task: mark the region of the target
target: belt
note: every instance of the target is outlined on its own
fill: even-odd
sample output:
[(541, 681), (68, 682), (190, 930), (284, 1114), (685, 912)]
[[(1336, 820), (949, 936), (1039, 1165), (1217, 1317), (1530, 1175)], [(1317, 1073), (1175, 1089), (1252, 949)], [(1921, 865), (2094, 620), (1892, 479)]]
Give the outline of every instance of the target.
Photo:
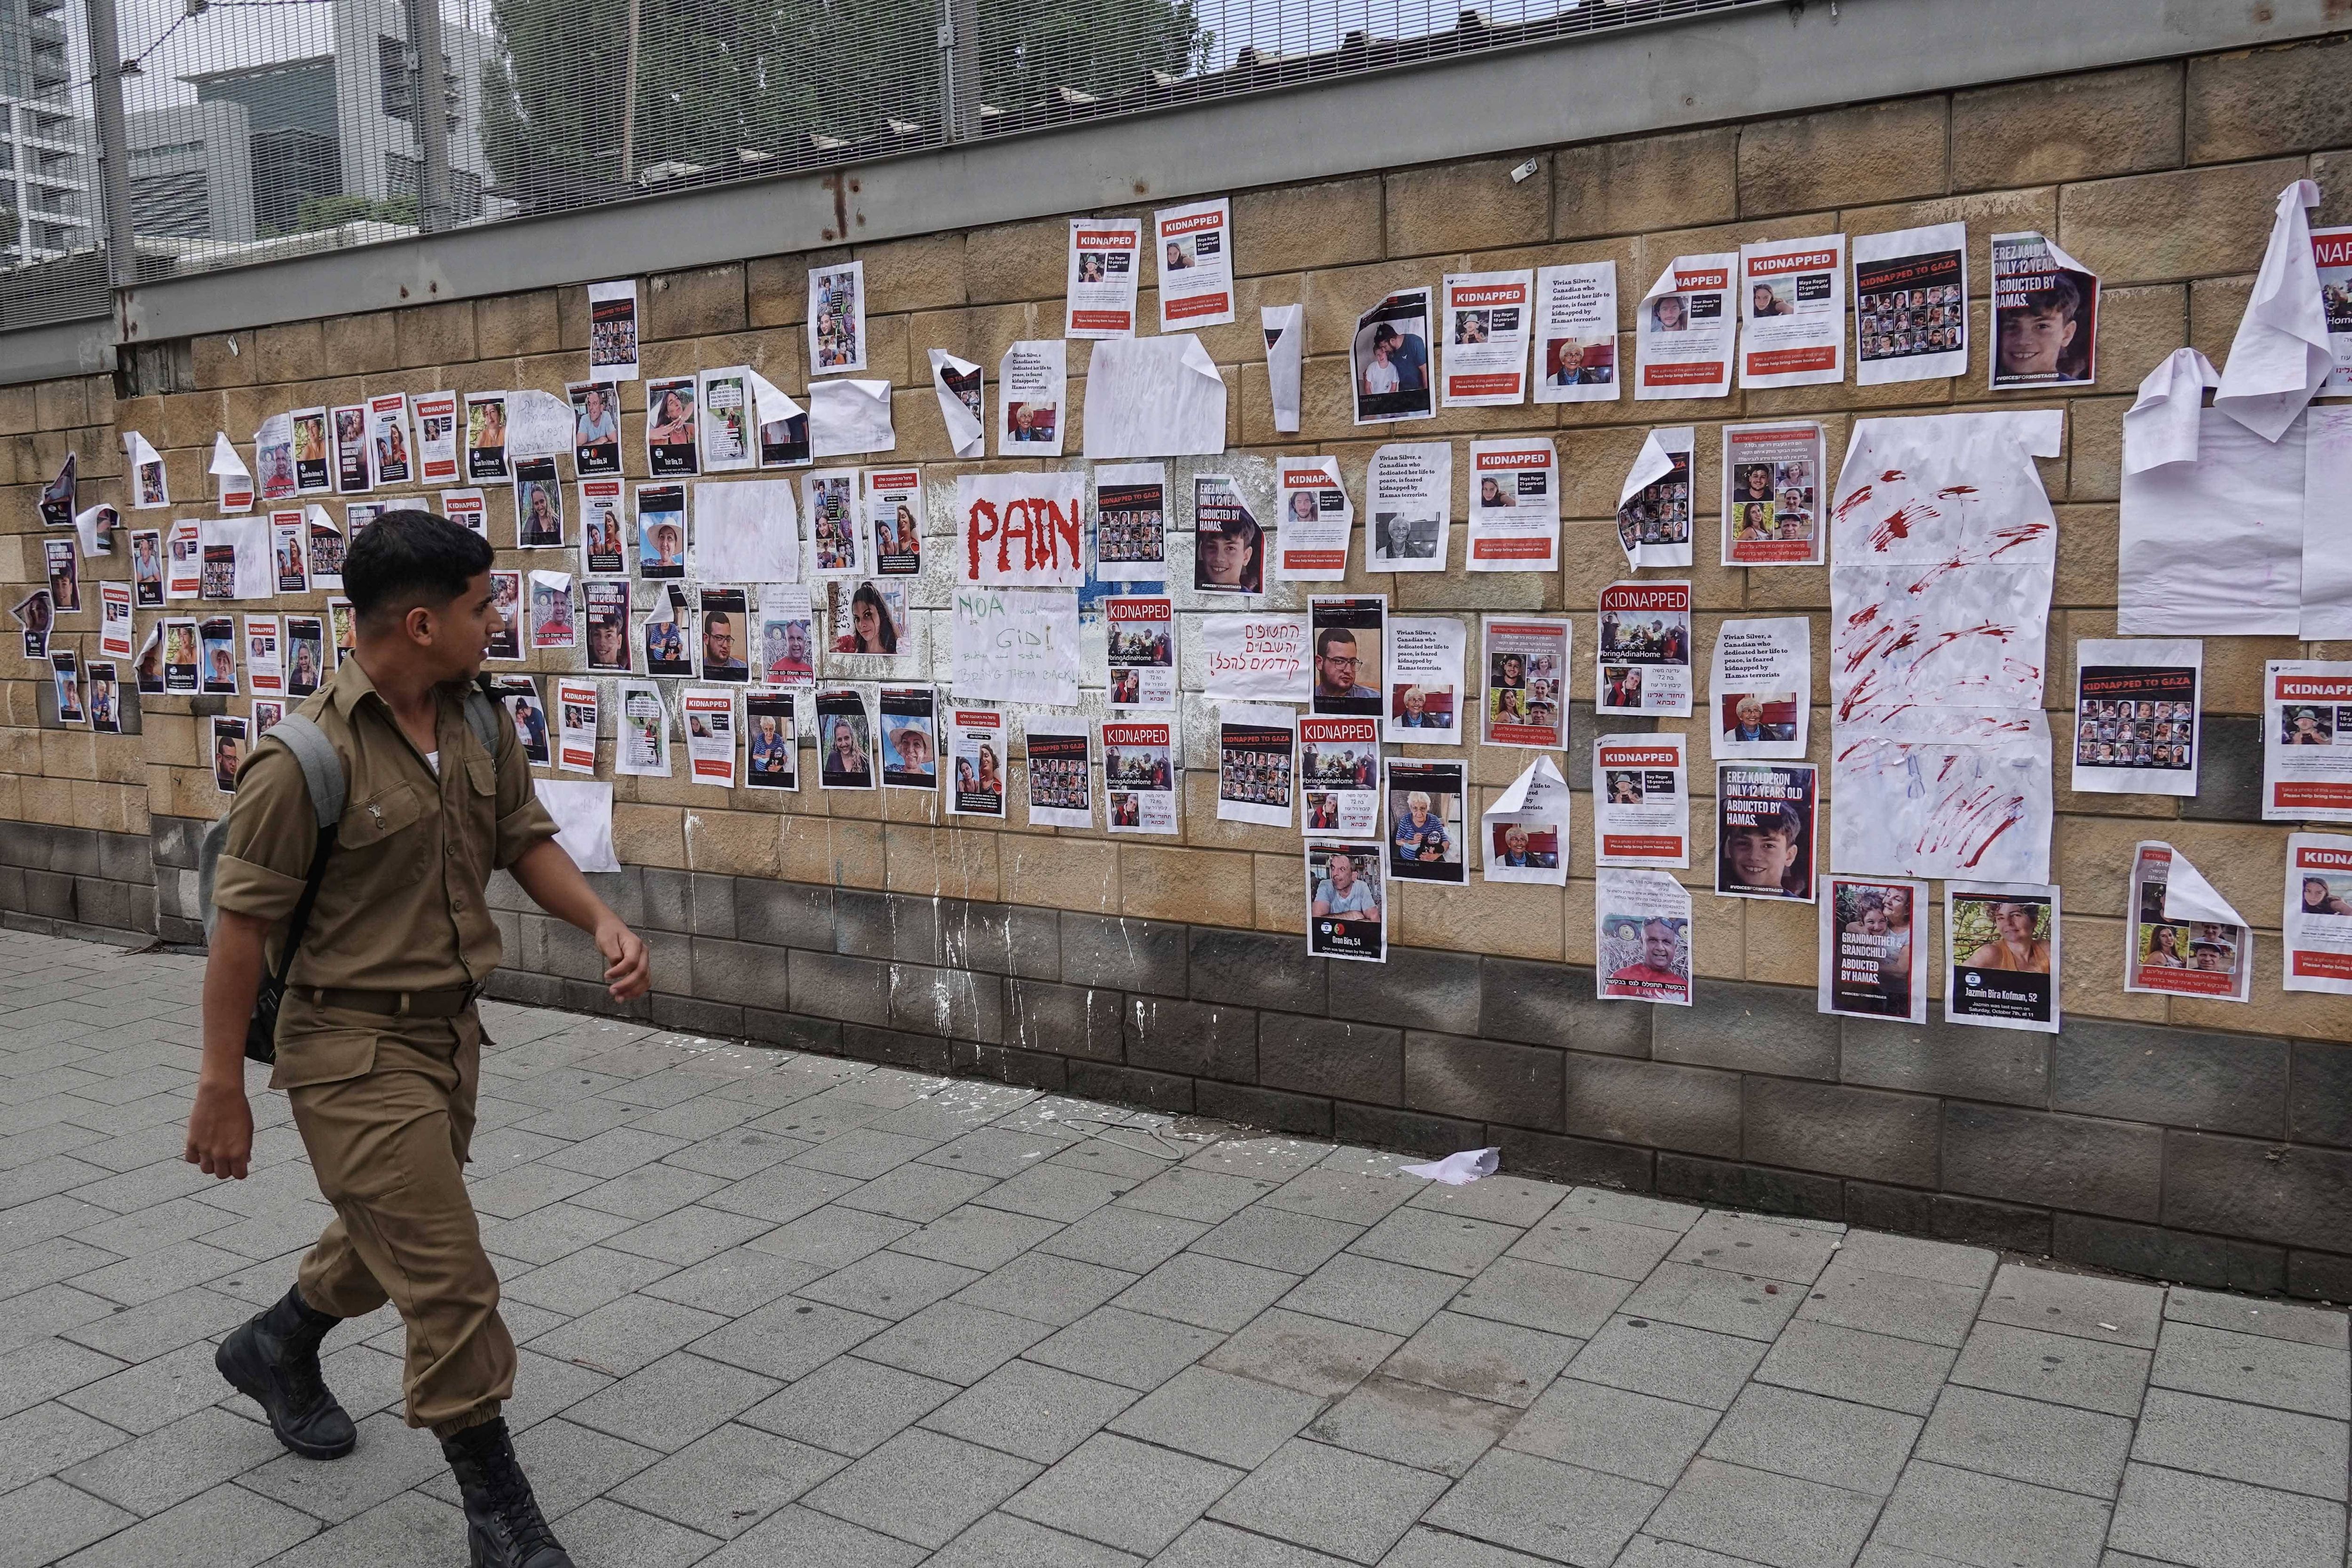
[(307, 995), (315, 1005), (394, 1016), (451, 1017), (463, 1014), (475, 1001), (479, 992), (473, 985), (425, 992), (394, 992), (320, 987), (296, 987), (296, 992)]

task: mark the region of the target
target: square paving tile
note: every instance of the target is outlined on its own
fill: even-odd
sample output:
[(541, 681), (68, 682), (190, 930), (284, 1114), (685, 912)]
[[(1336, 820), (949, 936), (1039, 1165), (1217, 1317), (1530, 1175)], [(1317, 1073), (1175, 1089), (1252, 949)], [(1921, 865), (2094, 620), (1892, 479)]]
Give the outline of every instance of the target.
[(1157, 1553), (1244, 1478), (1243, 1471), (1192, 1456), (1148, 1445), (1104, 1432), (1090, 1438), (1003, 1506), (1009, 1513), (1140, 1556)]
[(1199, 1366), (1190, 1367), (1129, 1407), (1109, 1423), (1110, 1431), (1248, 1470), (1261, 1464), (1323, 1409), (1323, 1399)]
[(1426, 1513), (1426, 1523), (1502, 1547), (1583, 1568), (1607, 1568), (1665, 1494), (1662, 1489), (1499, 1447), (1484, 1458)]
[(1335, 1404), (1307, 1428), (1306, 1435), (1318, 1441), (1457, 1479), (1507, 1432), (1511, 1430), (1517, 1413), (1510, 1406), (1481, 1401), (1439, 1388), (1375, 1375)]
[(1720, 1412), (1572, 1377), (1557, 1381), (1502, 1438), (1505, 1447), (1664, 1488), (1672, 1486), (1717, 1426)]
[(923, 1426), (1043, 1465), (1052, 1465), (1093, 1435), (1136, 1400), (1135, 1391), (1030, 1361), (1016, 1359), (995, 1371), (923, 1419)]
[(934, 1410), (956, 1394), (957, 1385), (847, 1354), (835, 1359), (744, 1412), (739, 1419), (748, 1426), (851, 1458), (862, 1457), (895, 1433)]
[(1794, 1390), (1751, 1384), (1728, 1410), (1701, 1451), (1710, 1459), (1877, 1496), (1890, 1494), (1922, 1426), (1916, 1417)]
[(2144, 1463), (2299, 1492), (2339, 1502), (2346, 1500), (2347, 1425), (2281, 1409), (2216, 1399), (2158, 1386), (2149, 1391), (2131, 1442), (2131, 1457)]
[(1531, 1404), (1580, 1347), (1582, 1342), (1453, 1311), (1441, 1312), (1387, 1360), (1381, 1370), (1390, 1378), (1445, 1389), (1476, 1399), (1523, 1408)]
[(2340, 1504), (2231, 1480), (2133, 1463), (2116, 1507), (2111, 1543), (2120, 1551), (2153, 1555), (2193, 1568), (2335, 1568), (2346, 1555), (2346, 1511)]
[(2116, 1415), (1955, 1384), (1946, 1388), (1916, 1447), (1919, 1458), (2109, 1500), (2116, 1495), (2132, 1444), (2132, 1423)]
[(1445, 1479), (1375, 1457), (1315, 1442), (1293, 1439), (1209, 1510), (1215, 1520), (1366, 1564), (1375, 1563), (1445, 1490)]
[(730, 1424), (611, 1489), (614, 1500), (706, 1534), (724, 1539), (737, 1536), (838, 1470), (847, 1462), (840, 1456), (738, 1424)]
[(2109, 1507), (2105, 1501), (1922, 1461), (1910, 1463), (1873, 1533), (1873, 1545), (1901, 1549), (1969, 1564), (1970, 1568), (2097, 1568), (2108, 1525)]

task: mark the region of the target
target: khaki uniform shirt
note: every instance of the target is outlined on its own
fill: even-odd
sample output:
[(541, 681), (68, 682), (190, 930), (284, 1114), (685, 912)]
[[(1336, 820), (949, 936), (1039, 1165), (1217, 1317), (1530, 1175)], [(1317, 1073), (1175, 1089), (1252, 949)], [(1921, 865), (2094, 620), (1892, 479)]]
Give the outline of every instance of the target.
[[(486, 754), (464, 715), (461, 689), (443, 689), (436, 724), (437, 777), (354, 658), (347, 658), (331, 679), (296, 710), (318, 724), (342, 761), (348, 786), (335, 847), (289, 978), (289, 987), (332, 987), (383, 992), (433, 992), (480, 984), (500, 961), (502, 943), (483, 896), (488, 878), (559, 829), (536, 795), (529, 763), (509, 722), (499, 725), (496, 756)], [(226, 843), (215, 873), (217, 907), (279, 923), (298, 904), (316, 847), (317, 823), (299, 763), (285, 745), (257, 745), (238, 772)], [(273, 934), (269, 963), (276, 970), (282, 931)]]

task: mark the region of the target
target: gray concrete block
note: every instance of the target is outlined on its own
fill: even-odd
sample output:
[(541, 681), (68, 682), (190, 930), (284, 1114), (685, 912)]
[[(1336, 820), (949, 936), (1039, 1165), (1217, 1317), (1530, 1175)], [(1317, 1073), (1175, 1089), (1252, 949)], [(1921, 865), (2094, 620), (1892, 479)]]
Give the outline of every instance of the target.
[(2319, 1041), (2294, 1041), (2288, 1135), (2295, 1142), (2352, 1146), (2352, 1047)]
[(2199, 749), (2199, 777), (2197, 792), (2180, 802), (2181, 816), (2186, 819), (2261, 823), (2263, 734), (2260, 721), (2252, 717), (2212, 714), (2202, 718), (2203, 733)]
[(2344, 1349), (2352, 1342), (2346, 1315), (2339, 1311), (2262, 1302), (2175, 1286), (2166, 1291), (2164, 1314), (2167, 1321), (2197, 1323), (2211, 1328), (2328, 1348)]
[(2161, 1289), (2149, 1285), (2009, 1263), (2000, 1266), (1979, 1311), (1985, 1321), (2152, 1350), (2158, 1342), (2165, 1297)]
[(99, 857), (96, 875), (110, 880), (152, 885), (154, 881), (155, 862), (152, 838), (146, 836), (102, 832), (97, 835)]
[(1004, 1042), (1024, 1050), (1098, 1060), (1119, 1060), (1123, 1049), (1121, 994), (1112, 990), (1061, 984), (1038, 979), (1013, 978), (1007, 984)]
[(1187, 994), (1189, 934), (1186, 926), (1164, 922), (1063, 911), (1059, 917), (1060, 976), (1066, 983), (1164, 996), (1182, 996)]
[(1327, 1139), (1331, 1135), (1331, 1102), (1324, 1098), (1289, 1094), (1276, 1090), (1204, 1079), (1196, 1082), (1193, 1110), (1201, 1116), (1303, 1137)]
[[(2343, 1502), (2347, 1495), (2347, 1427), (2342, 1421), (2158, 1386), (2150, 1389), (2128, 1450), (2135, 1460), (2171, 1469), (2195, 1472)], [(2119, 1453), (2110, 1486), (2120, 1480), (2123, 1463)]]
[(691, 925), (695, 935), (733, 939), (737, 934), (735, 877), (698, 871), (690, 873), (689, 888)]
[(1884, 1496), (1891, 1492), (1922, 1426), (1916, 1416), (1768, 1384), (1752, 1384), (1744, 1390), (1705, 1445), (1702, 1452), (1706, 1458), (1851, 1490)]
[(2284, 1130), (2289, 1049), (2283, 1040), (2111, 1022), (2075, 1021), (2053, 1039), (2053, 1110), (2179, 1127), (2273, 1137)]
[(1673, 1486), (1714, 1428), (1719, 1417), (1716, 1410), (1571, 1377), (1558, 1380), (1516, 1424), (1502, 1442), (1507, 1448), (1664, 1488)]
[(1651, 1039), (1650, 1009), (1607, 1005), (1597, 1000), (1590, 968), (1486, 956), (1481, 961), (1481, 1009), (1476, 1027), (1460, 1031), (1486, 1037), (1612, 1056), (1648, 1057)]
[(1107, 1305), (1032, 1348), (1025, 1358), (1058, 1369), (1139, 1392), (1150, 1392), (1219, 1345), (1220, 1336), (1215, 1332), (1162, 1318)]
[(2102, 1500), (2115, 1496), (2133, 1440), (2133, 1424), (2120, 1416), (1990, 1391), (1955, 1385), (1946, 1388), (1918, 1443), (1917, 1458), (2035, 1486), (2074, 1492)]
[(1097, 1062), (1072, 1060), (1067, 1067), (1066, 1083), (1071, 1094), (1173, 1114), (1191, 1113), (1194, 1109), (1194, 1079), (1189, 1076), (1159, 1072)]
[(1945, 1108), (1943, 1178), (1946, 1188), (1964, 1194), (2146, 1220), (2158, 1217), (2164, 1134), (2157, 1128), (2124, 1122), (1948, 1102)]
[(2142, 1349), (1992, 1323), (1981, 1323), (1973, 1331), (1950, 1374), (1953, 1383), (2128, 1417), (2137, 1414), (2148, 1375), (2150, 1354)]
[(888, 966), (871, 960), (793, 949), (788, 959), (789, 990), (793, 1012), (874, 1026), (887, 1026), (889, 1020)]
[(1525, 1408), (1531, 1405), (1583, 1343), (1572, 1338), (1450, 1310), (1441, 1311), (1391, 1355), (1380, 1370), (1385, 1378), (1446, 1390), (1488, 1403)]
[(79, 878), (93, 878), (101, 876), (100, 841), (101, 835), (98, 830), (60, 825), (52, 827), (49, 834), (49, 869)]
[(564, 1408), (564, 1419), (667, 1454), (680, 1450), (777, 1391), (778, 1384), (729, 1365), (681, 1352), (663, 1358)]
[(1324, 1408), (1319, 1398), (1197, 1366), (1183, 1371), (1108, 1422), (1110, 1431), (1249, 1471), (1263, 1464)]
[(1564, 1465), (1530, 1454), (1497, 1448), (1482, 1458), (1426, 1515), (1428, 1524), (1518, 1552), (1533, 1553), (1551, 1561), (1585, 1564), (1612, 1563), (1664, 1495), (1660, 1489), (1622, 1478)]
[(1654, 1159), (1650, 1150), (1591, 1139), (1490, 1124), (1486, 1135), (1498, 1149), (1504, 1166), (1560, 1184), (1595, 1184), (1617, 1189), (1648, 1191), (1654, 1184)]
[[(190, 818), (153, 814), (150, 818), (150, 836), (155, 865), (182, 869), (195, 869), (198, 863), (198, 852), (205, 824)], [(0, 861), (10, 858), (6, 851), (0, 850)]]
[(1248, 1082), (1255, 1079), (1258, 1014), (1246, 1007), (1206, 1005), (1139, 994), (1129, 997), (1123, 1016), (1126, 1062), (1146, 1070)]
[(1875, 1499), (1844, 1488), (1720, 1462), (1702, 1455), (1645, 1523), (1644, 1532), (1741, 1560), (1798, 1564), (1809, 1568), (1850, 1563), (1869, 1533), (1878, 1508)]
[(1931, 1411), (1958, 1353), (1948, 1348), (1800, 1320), (1791, 1322), (1757, 1370), (1756, 1380), (1924, 1416)]
[(1873, 1543), (1948, 1558), (1958, 1548), (1964, 1562), (1978, 1565), (2030, 1564), (2036, 1568), (2096, 1564), (2107, 1531), (2108, 1510), (2105, 1501), (1922, 1461), (1909, 1465), (1874, 1533)]
[(1661, 1264), (1622, 1305), (1622, 1316), (1645, 1318), (1770, 1342), (1795, 1310), (1802, 1296), (1799, 1289), (1752, 1274), (1669, 1262)]
[(1675, 1262), (1802, 1285), (1816, 1279), (1835, 1253), (1840, 1236), (1838, 1229), (1775, 1220), (1755, 1215), (1717, 1213), (1706, 1215), (1684, 1234), (1670, 1255)]
[(1345, 984), (1332, 987), (1329, 1010), (1332, 1016), (1455, 1035), (1475, 1034), (1481, 1012), (1481, 961), (1475, 954), (1391, 946), (1387, 963), (1349, 972)]
[(2278, 1145), (2200, 1133), (2166, 1133), (2164, 1223), (2181, 1228), (2336, 1252), (2352, 1252), (2352, 1152)]
[(859, 1345), (857, 1355), (913, 1373), (963, 1387), (979, 1382), (1053, 1331), (1049, 1324), (953, 1300), (935, 1303)]
[(2220, 1568), (2336, 1568), (2346, 1552), (2345, 1510), (2333, 1502), (2187, 1472), (2160, 1469), (2137, 1462), (2128, 1467), (2108, 1541), (2121, 1551)]
[(890, 1025), (899, 1029), (988, 1044), (1003, 1042), (1005, 1018), (1004, 982), (997, 975), (908, 963), (891, 963), (888, 971)]
[(1243, 1478), (1240, 1470), (1104, 1432), (1094, 1436), (1004, 1504), (1005, 1512), (1139, 1555), (1150, 1556), (1167, 1546)]
[(1727, 1408), (1766, 1352), (1766, 1345), (1748, 1339), (1621, 1315), (1616, 1317), (1576, 1355), (1568, 1374), (1574, 1378), (1718, 1410)]
[(1342, 1100), (1334, 1102), (1331, 1137), (1343, 1143), (1403, 1151), (1427, 1157), (1440, 1156), (1458, 1150), (1480, 1146), (1485, 1135), (1485, 1126), (1477, 1122), (1381, 1106), (1360, 1105)]
[(905, 1430), (811, 1491), (807, 1501), (814, 1510), (925, 1547), (940, 1548), (1038, 1475), (1037, 1465), (919, 1427)]
[(1673, 1152), (1661, 1152), (1657, 1158), (1655, 1189), (1662, 1195), (1717, 1207), (1790, 1215), (1827, 1223), (1843, 1219), (1845, 1186), (1840, 1179), (1818, 1174)]
[(1553, 1049), (1408, 1030), (1404, 1044), (1404, 1103), (1412, 1110), (1540, 1130), (1559, 1131), (1562, 1126), (1564, 1068), (1562, 1053)]
[(1009, 1362), (923, 1420), (925, 1426), (1045, 1465), (1055, 1464), (1100, 1429), (1138, 1397), (1132, 1390), (1023, 1359)]
[(1840, 1021), (1842, 1080), (1858, 1085), (2040, 1108), (2048, 1105), (2050, 1037), (2038, 1033), (1953, 1026), (1933, 1018), (1926, 1024), (1847, 1018)]
[(1937, 1176), (1939, 1103), (1929, 1097), (1748, 1076), (1745, 1080), (1743, 1152), (1748, 1159), (1766, 1163), (1920, 1186), (1934, 1185)]
[(1804, 1301), (1800, 1315), (1809, 1320), (1957, 1348), (1965, 1342), (1981, 1296), (1981, 1288), (1862, 1268), (1843, 1257), (1825, 1269)]
[(1278, 1013), (1258, 1014), (1258, 1081), (1267, 1088), (1392, 1107), (1402, 1102), (1403, 1080), (1403, 1037), (1401, 1028)]
[(1692, 1007), (1654, 1009), (1652, 1055), (1658, 1060), (1831, 1081), (1838, 1076), (1839, 1020), (1818, 1014), (1811, 991), (1740, 983), (1717, 983), (1696, 989)]
[(708, 937), (695, 937), (679, 943), (690, 952), (692, 994), (703, 1000), (726, 1005), (756, 1006), (781, 1012), (788, 1005), (787, 968), (784, 952), (769, 947)]
[(2044, 1209), (1849, 1180), (1845, 1186), (1846, 1218), (1850, 1225), (2045, 1256), (2051, 1251), (2051, 1216)]
[(1327, 960), (1303, 957), (1294, 937), (1210, 927), (1188, 928), (1189, 994), (1195, 1000), (1315, 1015), (1328, 1015)]
[(2352, 1419), (2351, 1358), (2345, 1350), (2242, 1334), (2186, 1322), (2168, 1321), (2164, 1326), (2149, 1380), (2156, 1384), (2214, 1397), (2291, 1410), (2339, 1421)]
[(940, 921), (942, 962), (950, 966), (1049, 981), (1060, 976), (1060, 914), (1055, 910), (991, 901), (951, 900), (943, 904)]
[(1633, 1289), (1629, 1280), (1556, 1268), (1507, 1255), (1488, 1265), (1452, 1302), (1455, 1311), (1585, 1340), (1597, 1333)]
[(1445, 1479), (1396, 1462), (1319, 1442), (1292, 1441), (1213, 1506), (1211, 1516), (1223, 1522), (1362, 1563), (1377, 1563), (1447, 1488)]
[(646, 925), (652, 930), (682, 933), (691, 933), (693, 904), (691, 873), (682, 870), (648, 867), (642, 868)]
[(1740, 1080), (1737, 1075), (1709, 1068), (1588, 1056), (1572, 1052), (1563, 1058), (1565, 1104), (1564, 1131), (1583, 1136), (1697, 1153), (1736, 1156), (1740, 1149)]
[(776, 947), (793, 947), (829, 952), (835, 951), (833, 889), (825, 886), (748, 876), (732, 879), (735, 936), (742, 941)]
[(2093, 1216), (2061, 1213), (2053, 1216), (2051, 1255), (2058, 1259), (2118, 1272), (2216, 1288), (2274, 1293), (2284, 1287), (2286, 1251), (2280, 1247)]

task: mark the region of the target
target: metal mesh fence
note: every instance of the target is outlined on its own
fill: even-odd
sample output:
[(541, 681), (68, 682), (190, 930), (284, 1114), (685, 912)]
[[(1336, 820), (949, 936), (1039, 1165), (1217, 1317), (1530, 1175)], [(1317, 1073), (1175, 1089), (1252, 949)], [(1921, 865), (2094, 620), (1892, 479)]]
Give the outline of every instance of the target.
[[(131, 244), (140, 281), (763, 174), (848, 164), (955, 142), (988, 138), (1755, 3), (1751, 0), (0, 0), (0, 330), (102, 315), (131, 268), (109, 266), (108, 237)], [(110, 16), (122, 67), (119, 172), (129, 223), (106, 209), (111, 116), (92, 84), (102, 66), (90, 38)]]

